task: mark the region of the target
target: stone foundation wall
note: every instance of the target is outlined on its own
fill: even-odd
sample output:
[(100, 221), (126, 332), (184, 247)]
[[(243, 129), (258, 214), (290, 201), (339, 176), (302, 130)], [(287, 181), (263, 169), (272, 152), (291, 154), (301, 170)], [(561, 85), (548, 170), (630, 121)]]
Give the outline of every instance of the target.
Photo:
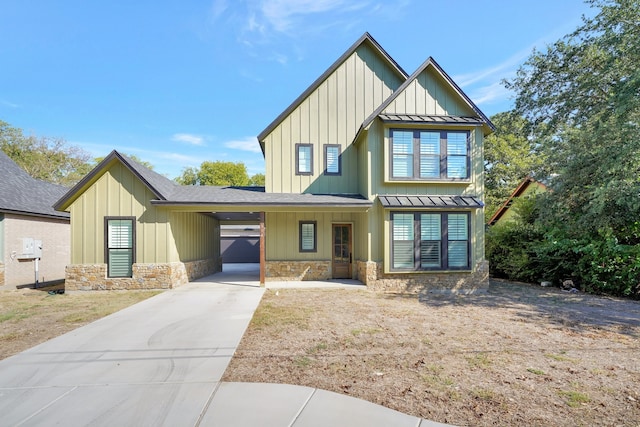
[(266, 281), (301, 281), (328, 280), (332, 278), (331, 267), (331, 261), (266, 261)]
[(383, 263), (376, 262), (356, 261), (357, 278), (371, 289), (378, 291), (420, 294), (431, 293), (471, 293), (487, 291), (489, 282), (489, 270), (487, 261), (479, 262), (472, 272), (434, 272), (399, 274), (384, 274)]
[(213, 274), (214, 273), (222, 271), (222, 263), (221, 258), (217, 259), (209, 259), (193, 261), (183, 263), (186, 270), (186, 275), (189, 281), (190, 281)]
[(211, 274), (217, 270), (219, 260), (199, 260), (185, 263), (178, 262), (157, 264), (144, 264), (138, 263), (134, 264), (132, 269), (133, 273), (131, 278), (107, 278), (107, 264), (93, 264), (71, 265), (66, 266), (65, 289), (70, 290), (120, 290), (151, 289), (168, 289), (177, 287), (187, 283), (191, 280)]

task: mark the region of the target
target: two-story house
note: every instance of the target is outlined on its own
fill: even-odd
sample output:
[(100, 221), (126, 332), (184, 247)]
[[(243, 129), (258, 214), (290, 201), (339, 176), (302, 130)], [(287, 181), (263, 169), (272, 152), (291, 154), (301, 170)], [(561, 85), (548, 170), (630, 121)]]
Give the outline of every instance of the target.
[(72, 213), (72, 263), (67, 269), (67, 287), (84, 289), (147, 287), (169, 287), (220, 270), (220, 224), (252, 222), (260, 225), (260, 280), (321, 280), (335, 278), (356, 278), (376, 289), (420, 291), (434, 289), (471, 291), (487, 285), (488, 270), (484, 256), (483, 177), (483, 138), (494, 129), (489, 120), (431, 57), (409, 76), (368, 33), (364, 34), (257, 137), (265, 157), (266, 188), (248, 188), (181, 186), (118, 153), (113, 152), (54, 206)]

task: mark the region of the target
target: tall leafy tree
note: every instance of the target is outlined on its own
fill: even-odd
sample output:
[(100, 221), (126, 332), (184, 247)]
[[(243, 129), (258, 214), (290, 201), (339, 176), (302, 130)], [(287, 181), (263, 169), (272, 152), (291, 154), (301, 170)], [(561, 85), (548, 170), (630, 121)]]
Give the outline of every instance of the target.
[(46, 137), (26, 136), (21, 129), (13, 127), (0, 119), (0, 149), (33, 177), (42, 180), (67, 186), (71, 186), (81, 179), (91, 168), (89, 154), (80, 148), (69, 144), (64, 139)]
[(175, 179), (179, 184), (186, 185), (203, 185), (226, 186), (245, 186), (249, 184), (249, 177), (244, 163), (240, 162), (236, 163), (232, 162), (218, 161), (205, 161), (197, 168), (190, 167), (184, 169), (181, 175)]
[(507, 85), (517, 93), (516, 108), (536, 125), (538, 130), (551, 137), (544, 141), (550, 163), (559, 174), (554, 186), (555, 213), (578, 232), (596, 232), (607, 230), (620, 238), (637, 240), (637, 233), (630, 228), (640, 215), (640, 202), (637, 196), (640, 191), (640, 29), (640, 0), (590, 0), (591, 6), (599, 9), (593, 18), (583, 18), (583, 24), (575, 31), (547, 48), (546, 52), (535, 52), (519, 71), (517, 77)]
[(252, 186), (265, 186), (265, 175), (261, 173), (257, 173), (250, 177), (249, 181), (249, 185)]
[(540, 52), (535, 52), (519, 70), (517, 76), (506, 85), (516, 93), (516, 110), (534, 124), (534, 132), (545, 137), (541, 147), (548, 156), (548, 163), (558, 175), (554, 179), (541, 216), (546, 224), (549, 241), (540, 254), (562, 254), (565, 259), (570, 256), (576, 258), (570, 265), (587, 285), (608, 292), (640, 295), (640, 196), (640, 23), (640, 0), (590, 0), (596, 14), (591, 18), (583, 18), (583, 23), (573, 32)]
[[(531, 133), (531, 127), (529, 121), (513, 112), (504, 112), (492, 116), (491, 120), (496, 127), (496, 132), (485, 139), (484, 153), (485, 165), (485, 187), (486, 217), (490, 218), (516, 187), (524, 178), (537, 172), (537, 175), (547, 175), (541, 172), (545, 157), (537, 150), (538, 145)], [(539, 180), (547, 176), (537, 176)]]

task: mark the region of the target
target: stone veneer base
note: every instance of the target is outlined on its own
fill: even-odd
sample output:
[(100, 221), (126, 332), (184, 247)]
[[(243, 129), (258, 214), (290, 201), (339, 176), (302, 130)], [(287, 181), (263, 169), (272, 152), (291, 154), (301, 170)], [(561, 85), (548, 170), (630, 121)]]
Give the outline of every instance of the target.
[(267, 281), (303, 281), (328, 280), (332, 278), (331, 267), (331, 261), (266, 261), (265, 275)]
[(377, 291), (418, 294), (433, 293), (469, 293), (484, 292), (488, 289), (489, 281), (489, 270), (487, 261), (480, 262), (472, 272), (434, 272), (399, 274), (385, 274), (382, 262), (362, 261), (356, 261), (357, 278), (365, 284), (370, 289)]
[(187, 283), (192, 280), (214, 273), (219, 264), (218, 260), (199, 260), (185, 263), (180, 262), (149, 264), (133, 264), (133, 273), (131, 278), (107, 278), (107, 264), (83, 264), (67, 265), (65, 272), (65, 290), (131, 290), (154, 289), (168, 289), (177, 287)]

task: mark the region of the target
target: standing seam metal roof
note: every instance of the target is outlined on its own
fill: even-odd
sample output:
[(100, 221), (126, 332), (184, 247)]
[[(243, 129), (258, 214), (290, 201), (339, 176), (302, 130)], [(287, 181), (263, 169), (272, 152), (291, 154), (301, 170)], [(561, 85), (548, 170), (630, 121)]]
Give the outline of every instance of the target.
[(476, 209), (481, 208), (485, 205), (480, 199), (474, 196), (444, 195), (425, 195), (417, 196), (395, 195), (387, 195), (378, 197), (384, 208), (435, 208), (458, 209)]

